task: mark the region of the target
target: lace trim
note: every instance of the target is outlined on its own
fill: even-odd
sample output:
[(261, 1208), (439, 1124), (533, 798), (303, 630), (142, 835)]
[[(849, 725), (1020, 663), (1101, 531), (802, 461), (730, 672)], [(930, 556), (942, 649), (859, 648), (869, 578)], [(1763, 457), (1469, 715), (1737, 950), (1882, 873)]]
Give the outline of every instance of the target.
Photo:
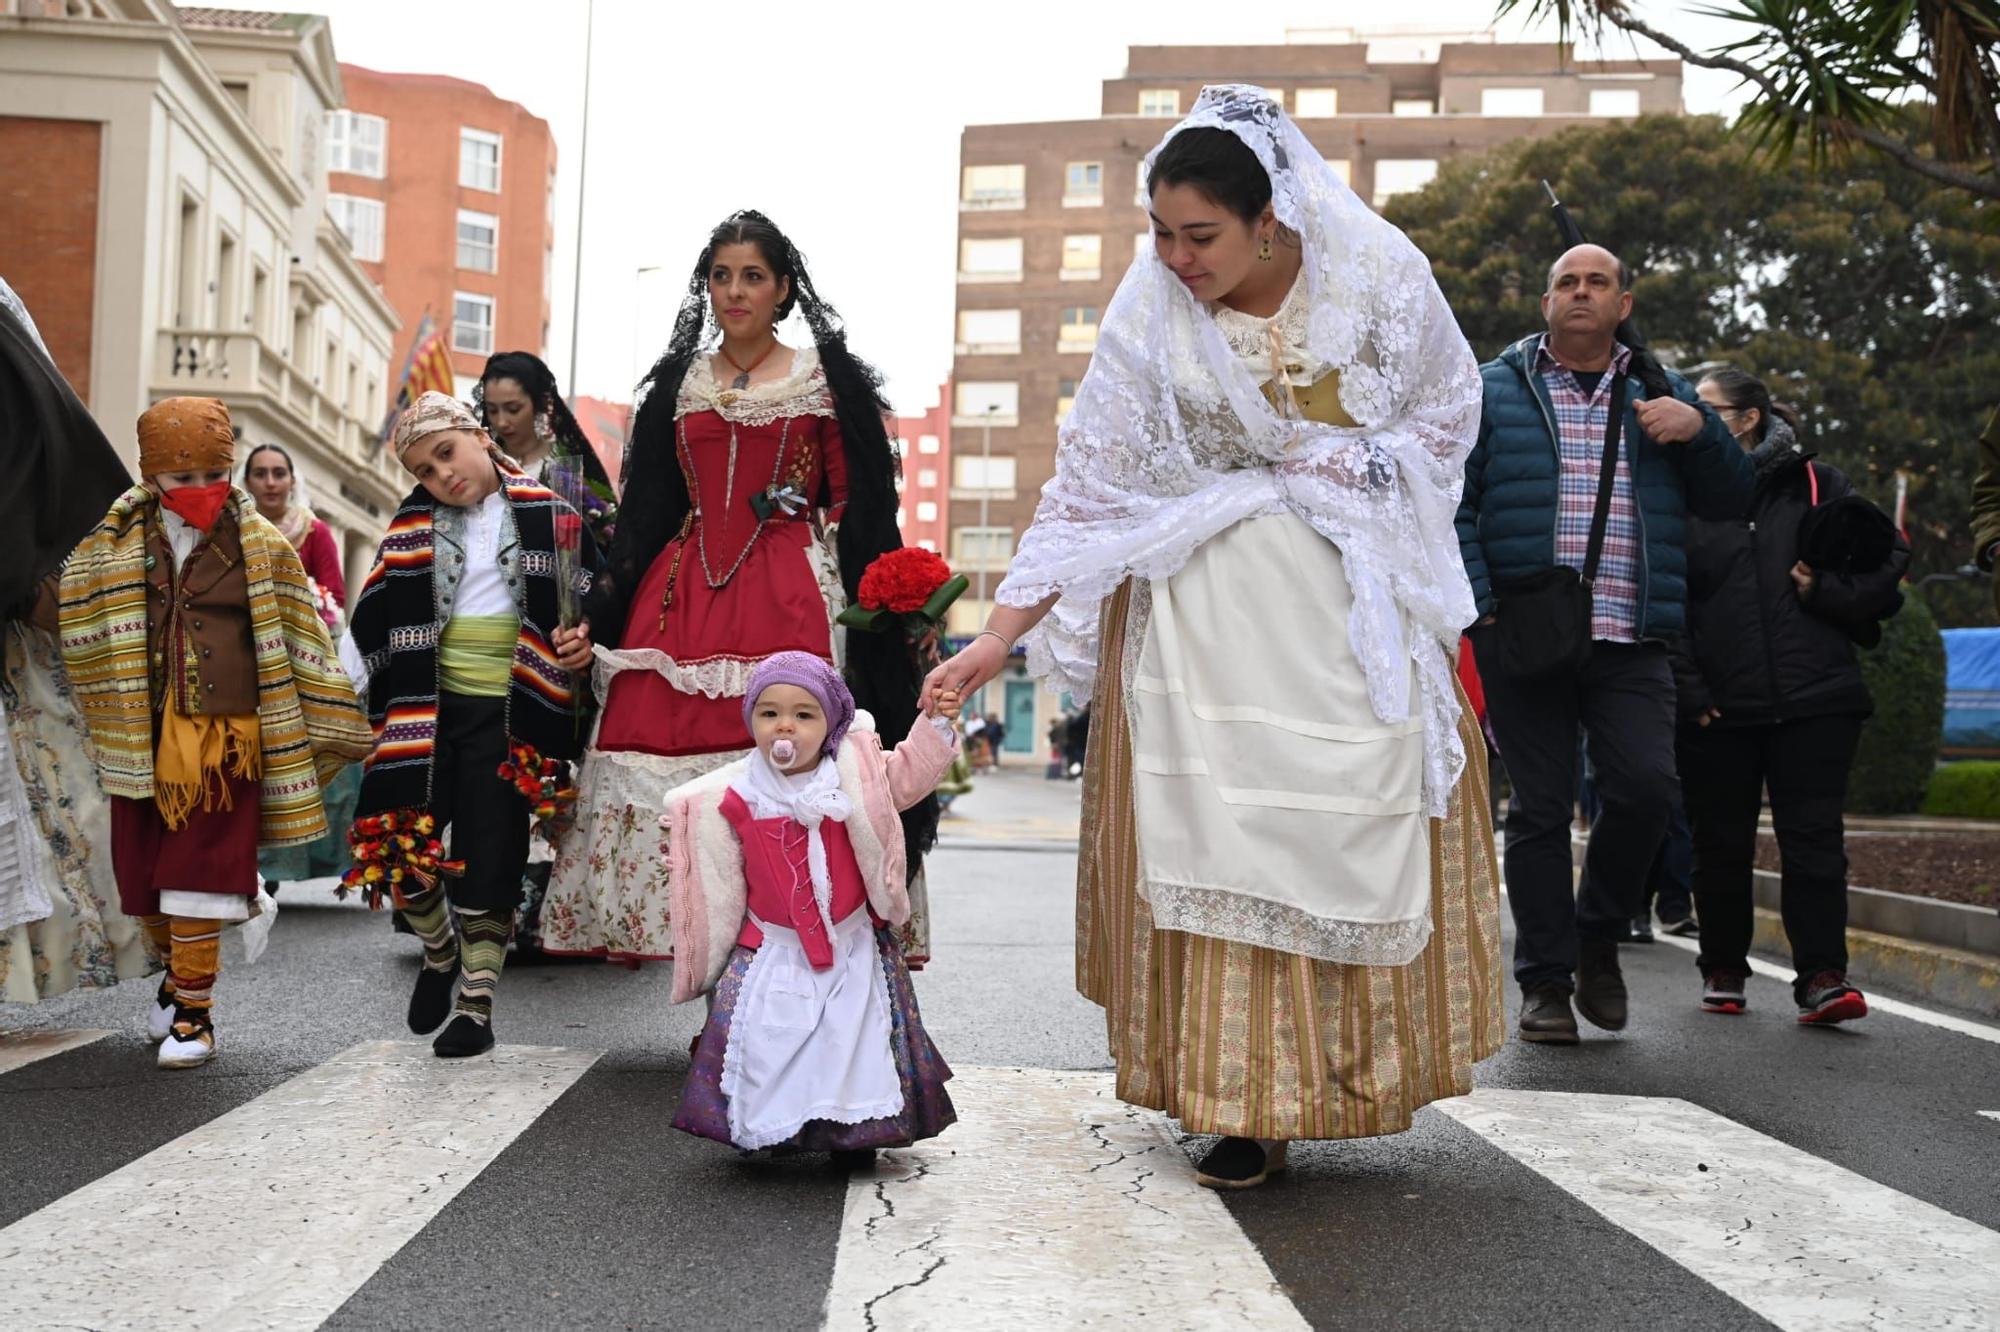
[(795, 350), (792, 370), (782, 378), (754, 384), (742, 390), (724, 387), (715, 379), (709, 355), (697, 355), (683, 382), (676, 406), (676, 419), (694, 413), (711, 410), (736, 425), (767, 426), (781, 420), (807, 416), (834, 417), (834, 407), (815, 346)]
[(1433, 932), (1429, 913), (1396, 922), (1366, 922), (1319, 917), (1288, 905), (1252, 897), (1228, 889), (1144, 879), (1138, 889), (1151, 905), (1156, 928), (1213, 937), (1343, 965), (1404, 966), (1420, 955)]
[(709, 698), (740, 697), (745, 694), (751, 674), (764, 658), (714, 657), (684, 664), (658, 649), (609, 649), (600, 645), (594, 649), (593, 686), (599, 698), (606, 697), (612, 681), (618, 674), (628, 671), (649, 671), (658, 675), (680, 693), (704, 695)]
[(1204, 303), (1227, 345), (1261, 383), (1269, 378), (1269, 357), (1268, 331), (1274, 324), (1298, 363), (1295, 369), (1305, 369), (1305, 350), (1308, 338), (1310, 302), (1306, 293), (1306, 271), (1303, 267), (1276, 314), (1270, 317), (1252, 316), (1220, 302)]

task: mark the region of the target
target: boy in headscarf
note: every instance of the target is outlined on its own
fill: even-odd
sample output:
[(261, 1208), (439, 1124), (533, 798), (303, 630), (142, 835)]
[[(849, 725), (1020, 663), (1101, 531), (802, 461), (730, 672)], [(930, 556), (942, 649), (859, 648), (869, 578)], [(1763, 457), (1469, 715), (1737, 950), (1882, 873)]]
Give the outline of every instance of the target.
[(61, 622), (65, 665), (95, 744), (101, 783), (112, 800), (112, 855), (123, 911), (140, 919), (170, 968), (149, 1012), (149, 1035), (160, 1041), (159, 1067), (184, 1069), (206, 1063), (217, 1049), (211, 1008), (222, 926), (250, 919), (258, 888), (257, 847), (311, 842), (327, 831), (319, 784), (369, 751), (370, 734), (350, 684), (337, 666), (307, 578), (291, 545), (230, 482), (236, 440), (226, 407), (219, 400), (187, 397), (162, 400), (138, 419), (141, 484), (123, 493), (73, 555), (62, 579)]

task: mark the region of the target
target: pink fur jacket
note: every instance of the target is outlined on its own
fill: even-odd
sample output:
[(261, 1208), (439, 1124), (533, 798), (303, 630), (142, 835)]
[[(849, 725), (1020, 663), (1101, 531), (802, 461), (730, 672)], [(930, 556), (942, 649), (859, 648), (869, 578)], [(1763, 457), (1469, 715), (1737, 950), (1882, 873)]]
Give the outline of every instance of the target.
[[(671, 1002), (683, 1003), (710, 991), (721, 977), (745, 919), (747, 887), (740, 841), (720, 810), (721, 801), (748, 761), (742, 758), (669, 792), (661, 824), (666, 833), (674, 969)], [(903, 924), (910, 915), (904, 836), (898, 813), (932, 793), (956, 754), (957, 743), (921, 717), (905, 741), (886, 754), (867, 711), (859, 712), (836, 757), (841, 786), (856, 811), (845, 823), (874, 912), (893, 927)]]

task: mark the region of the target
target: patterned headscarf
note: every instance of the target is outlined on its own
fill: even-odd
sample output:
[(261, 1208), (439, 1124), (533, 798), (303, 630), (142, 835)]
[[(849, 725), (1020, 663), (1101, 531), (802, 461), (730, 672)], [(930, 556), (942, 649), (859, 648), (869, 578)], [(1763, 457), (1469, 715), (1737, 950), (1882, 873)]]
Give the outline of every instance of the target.
[(470, 408), (458, 400), (438, 391), (426, 391), (398, 418), (391, 441), (399, 461), (412, 446), (427, 435), (448, 430), (462, 430), (476, 433), (486, 439), (484, 428)]
[(178, 397), (162, 400), (140, 416), (137, 425), (140, 473), (144, 476), (190, 472), (232, 470), (235, 458), (235, 436), (227, 408), (219, 399), (194, 397)]
[(752, 719), (758, 698), (765, 689), (778, 684), (794, 685), (811, 693), (820, 704), (828, 724), (824, 754), (837, 754), (842, 740), (855, 718), (856, 704), (842, 676), (832, 665), (815, 655), (799, 651), (776, 653), (762, 662), (751, 673), (744, 698), (744, 718), (746, 729), (752, 729)]

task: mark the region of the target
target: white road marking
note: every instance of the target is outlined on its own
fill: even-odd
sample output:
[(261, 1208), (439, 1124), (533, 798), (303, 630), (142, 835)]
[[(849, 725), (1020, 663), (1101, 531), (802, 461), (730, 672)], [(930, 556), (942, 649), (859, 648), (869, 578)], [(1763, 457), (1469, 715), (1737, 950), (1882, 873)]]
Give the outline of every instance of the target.
[(311, 1329), (323, 1322), (597, 1060), (598, 1052), (502, 1045), (492, 1058), (444, 1062), (424, 1044), (383, 1041), (359, 1045), (0, 1231), (0, 1327), (43, 1327), (57, 1310), (65, 1326), (131, 1329)]
[[(2000, 1044), (2000, 1028), (1950, 1014), (1939, 1012), (1872, 992), (1865, 992), (1870, 1012), (1890, 1014), (1991, 1043)], [(1793, 976), (1792, 970), (1751, 956), (1748, 964), (1757, 974), (1791, 984)], [(1658, 934), (1658, 941), (1698, 955), (1700, 949), (1699, 941)]]
[(112, 1034), (109, 1030), (96, 1029), (0, 1031), (0, 1075), (32, 1063), (94, 1042)]
[(1987, 1110), (1976, 1112), (1982, 1116), (1997, 1120), (2000, 1120), (2000, 1111)]
[(1885, 1327), (1918, 1330), (1995, 1327), (2000, 1303), (2000, 1235), (1680, 1099), (1486, 1089), (1435, 1106), (1677, 1263), (1781, 1328), (1816, 1332)]
[(826, 1313), (827, 1329), (960, 1329), (971, 1326), (1066, 1327), (1085, 1326), (1304, 1329), (1307, 1325), (1219, 1198), (1195, 1183), (1194, 1170), (1162, 1115), (1118, 1102), (1110, 1074), (1036, 1069), (964, 1068), (948, 1084), (961, 1120), (938, 1139), (884, 1154), (875, 1172), (850, 1182)]

